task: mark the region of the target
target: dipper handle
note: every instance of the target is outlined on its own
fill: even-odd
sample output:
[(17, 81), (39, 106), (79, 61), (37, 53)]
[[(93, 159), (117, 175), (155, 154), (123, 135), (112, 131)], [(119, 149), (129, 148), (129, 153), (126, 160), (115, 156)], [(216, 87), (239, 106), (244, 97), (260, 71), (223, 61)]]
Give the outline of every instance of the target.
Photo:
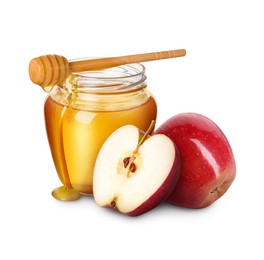
[(29, 74), (31, 79), (33, 83), (37, 84), (43, 87), (52, 86), (58, 83), (62, 83), (67, 77), (70, 72), (78, 72), (94, 70), (99, 70), (122, 65), (141, 62), (179, 57), (185, 56), (186, 52), (184, 49), (174, 50), (131, 55), (116, 57), (112, 57), (95, 59), (87, 60), (73, 61), (69, 63), (65, 57), (57, 55), (50, 55), (42, 56), (35, 58), (30, 61), (29, 68)]

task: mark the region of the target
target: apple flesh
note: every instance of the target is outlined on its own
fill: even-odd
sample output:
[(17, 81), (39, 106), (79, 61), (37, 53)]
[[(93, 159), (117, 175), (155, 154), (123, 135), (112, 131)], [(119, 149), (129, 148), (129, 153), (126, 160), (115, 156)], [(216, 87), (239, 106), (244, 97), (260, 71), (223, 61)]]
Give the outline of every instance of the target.
[(221, 197), (228, 189), (235, 178), (236, 172), (236, 165), (234, 156), (230, 144), (222, 131), (215, 123), (205, 116), (193, 113), (182, 113), (171, 118), (161, 125), (155, 132), (155, 134), (164, 134), (171, 138), (178, 148), (181, 160), (181, 167), (179, 179), (174, 189), (167, 200), (170, 204), (190, 208), (203, 208), (208, 206)]
[(93, 185), (94, 197), (96, 204), (100, 206), (113, 208), (125, 214), (132, 216), (140, 215), (154, 208), (167, 198), (175, 186), (179, 176), (179, 168), (180, 164), (178, 151), (173, 142), (167, 136), (160, 134), (150, 136), (144, 135), (145, 140), (142, 143), (142, 138), (141, 131), (136, 127), (132, 125), (127, 125), (118, 129), (110, 135), (101, 148), (97, 157), (94, 170)]

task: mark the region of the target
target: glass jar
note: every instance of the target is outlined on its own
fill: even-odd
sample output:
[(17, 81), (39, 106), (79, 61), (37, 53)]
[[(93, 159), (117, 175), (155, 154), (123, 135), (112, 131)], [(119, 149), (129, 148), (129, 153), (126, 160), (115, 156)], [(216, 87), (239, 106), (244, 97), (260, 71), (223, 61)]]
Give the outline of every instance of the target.
[(46, 100), (44, 109), (47, 134), (50, 147), (54, 163), (60, 180), (64, 186), (54, 189), (52, 194), (56, 199), (68, 201), (77, 199), (83, 194), (92, 195), (93, 169), (97, 155), (102, 145), (109, 135), (118, 128), (127, 124), (132, 124), (136, 126), (141, 130), (146, 131), (152, 120), (156, 120), (157, 110), (156, 103), (152, 95), (147, 89), (145, 67), (140, 64), (131, 64), (98, 71), (94, 71), (71, 74), (67, 79), (63, 85), (58, 85), (53, 88)]

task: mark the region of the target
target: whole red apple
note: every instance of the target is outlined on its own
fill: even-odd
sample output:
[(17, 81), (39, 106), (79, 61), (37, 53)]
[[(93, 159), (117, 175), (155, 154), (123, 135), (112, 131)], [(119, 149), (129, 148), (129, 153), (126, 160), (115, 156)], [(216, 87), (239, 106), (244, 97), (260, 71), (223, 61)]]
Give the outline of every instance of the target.
[(236, 168), (235, 159), (230, 145), (224, 134), (215, 123), (205, 116), (193, 113), (182, 113), (169, 119), (156, 130), (154, 134), (165, 134), (174, 141), (180, 153), (181, 163), (180, 177), (174, 189), (167, 200), (170, 204), (190, 208), (203, 208), (208, 206), (221, 197), (228, 189), (235, 178), (236, 172)]

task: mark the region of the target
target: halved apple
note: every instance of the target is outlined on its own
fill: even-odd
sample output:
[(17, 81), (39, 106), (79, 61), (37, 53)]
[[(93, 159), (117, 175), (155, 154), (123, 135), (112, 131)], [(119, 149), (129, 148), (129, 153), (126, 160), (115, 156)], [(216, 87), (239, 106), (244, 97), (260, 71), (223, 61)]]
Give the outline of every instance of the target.
[(94, 197), (96, 204), (100, 206), (113, 208), (125, 214), (132, 216), (140, 215), (154, 208), (166, 199), (176, 185), (179, 175), (180, 162), (178, 150), (174, 144), (167, 136), (160, 134), (148, 136), (149, 129), (142, 138), (142, 132), (135, 126), (129, 124), (118, 129), (110, 135), (101, 148), (96, 161), (94, 170), (93, 185)]

